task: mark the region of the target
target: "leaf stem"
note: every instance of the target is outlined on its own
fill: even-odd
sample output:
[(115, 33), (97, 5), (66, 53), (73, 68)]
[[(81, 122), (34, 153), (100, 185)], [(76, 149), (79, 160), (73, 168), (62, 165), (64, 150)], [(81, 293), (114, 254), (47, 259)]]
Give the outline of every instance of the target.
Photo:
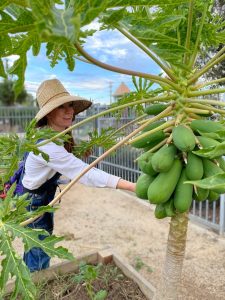
[(184, 111), (188, 113), (202, 114), (206, 114), (206, 115), (210, 113), (212, 111), (202, 109), (194, 108), (186, 108), (188, 107), (184, 108)]
[(225, 110), (219, 109), (214, 107), (210, 105), (205, 105), (197, 103), (193, 103), (192, 106), (192, 107), (196, 107), (202, 109), (208, 110), (212, 112), (216, 112), (218, 113), (225, 114)]
[(204, 7), (203, 13), (201, 19), (200, 25), (198, 31), (197, 36), (194, 47), (194, 50), (190, 60), (189, 67), (192, 68), (193, 68), (194, 65), (197, 57), (199, 44), (200, 42), (201, 35), (202, 31), (206, 16), (207, 8), (207, 4), (205, 4)]
[(118, 129), (116, 130), (105, 139), (104, 142), (108, 140), (111, 136), (113, 136), (117, 133), (121, 131), (127, 127), (138, 122), (138, 121), (147, 116), (147, 114), (144, 114), (131, 121), (125, 124)]
[(151, 50), (142, 43), (127, 30), (124, 28), (122, 28), (122, 24), (120, 21), (119, 26), (115, 26), (115, 28), (119, 31), (130, 40), (146, 53), (149, 57), (157, 63), (161, 68), (172, 80), (176, 82), (177, 81), (177, 77), (171, 72), (169, 68), (164, 65), (156, 56)]
[(197, 103), (210, 104), (220, 106), (224, 106), (225, 108), (225, 102), (215, 100), (209, 99), (203, 99), (205, 100), (196, 98), (193, 99), (185, 98), (180, 101), (184, 102), (193, 103)]
[(203, 87), (219, 83), (224, 82), (225, 82), (225, 77), (222, 78), (213, 80), (212, 80), (202, 84), (198, 85), (197, 88), (203, 88)]
[(225, 88), (221, 89), (212, 89), (200, 91), (196, 91), (188, 92), (188, 96), (190, 97), (201, 96), (214, 94), (218, 94), (223, 93), (225, 92)]
[[(192, 3), (195, 1), (191, 0), (189, 4), (189, 11), (188, 18), (187, 31), (185, 44), (185, 48), (188, 50), (190, 50), (190, 44), (192, 28), (193, 14), (193, 8), (194, 4)], [(186, 51), (186, 53), (184, 55), (184, 64), (188, 64), (187, 63), (189, 56)]]
[(117, 67), (104, 63), (94, 58), (87, 53), (81, 46), (77, 41), (74, 45), (79, 52), (88, 60), (92, 62), (94, 64), (104, 69), (110, 70), (111, 71), (128, 75), (136, 76), (148, 79), (160, 84), (165, 84), (171, 87), (175, 90), (179, 92), (182, 92), (182, 89), (176, 84), (170, 80), (162, 77), (146, 73), (130, 70)]
[[(188, 83), (189, 85), (193, 83), (198, 80), (199, 76), (200, 77), (215, 65), (219, 63), (225, 59), (225, 54), (222, 54), (222, 55), (218, 57), (219, 56), (215, 55), (213, 59), (212, 59), (200, 70), (193, 75), (188, 81)], [(223, 48), (219, 51), (219, 52), (223, 49), (223, 52), (225, 47)], [(215, 57), (217, 56), (217, 58)]]

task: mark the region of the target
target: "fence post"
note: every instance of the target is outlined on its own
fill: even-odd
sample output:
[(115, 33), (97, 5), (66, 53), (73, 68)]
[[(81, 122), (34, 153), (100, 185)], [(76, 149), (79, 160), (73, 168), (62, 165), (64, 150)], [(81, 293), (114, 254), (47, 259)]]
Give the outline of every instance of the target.
[(220, 216), (219, 229), (219, 233), (220, 235), (224, 234), (225, 216), (225, 194), (222, 194), (220, 198)]

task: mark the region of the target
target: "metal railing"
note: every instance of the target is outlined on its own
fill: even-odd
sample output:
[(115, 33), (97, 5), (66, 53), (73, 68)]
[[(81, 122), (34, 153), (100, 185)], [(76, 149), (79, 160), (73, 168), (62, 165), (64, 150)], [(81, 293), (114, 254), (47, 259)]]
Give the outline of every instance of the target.
[[(106, 158), (98, 164), (98, 168), (127, 180), (135, 182), (140, 174), (140, 171), (135, 160), (141, 152), (141, 151), (128, 146), (124, 146), (120, 148), (113, 154)], [(205, 226), (222, 234), (225, 232), (225, 196), (221, 195), (220, 199), (211, 203), (208, 201), (200, 202), (194, 201), (190, 213), (190, 219), (195, 221)], [(8, 132), (12, 131), (17, 132), (23, 132), (26, 125), (35, 115), (38, 109), (34, 108), (28, 108), (24, 109), (21, 107), (14, 108), (4, 107), (0, 107), (0, 132)], [(74, 131), (75, 138), (84, 139), (88, 139), (88, 133), (93, 131), (95, 129), (100, 133), (102, 128), (109, 128), (107, 127), (119, 128), (133, 119), (129, 118), (121, 118), (118, 120), (112, 117), (107, 117), (103, 118), (99, 118), (80, 127)], [(89, 164), (103, 153), (103, 149), (95, 147), (92, 154), (89, 158)], [(134, 129), (136, 125), (132, 125), (130, 128), (125, 130), (125, 133), (128, 133)], [(84, 119), (84, 117), (77, 117), (76, 120), (78, 122)]]

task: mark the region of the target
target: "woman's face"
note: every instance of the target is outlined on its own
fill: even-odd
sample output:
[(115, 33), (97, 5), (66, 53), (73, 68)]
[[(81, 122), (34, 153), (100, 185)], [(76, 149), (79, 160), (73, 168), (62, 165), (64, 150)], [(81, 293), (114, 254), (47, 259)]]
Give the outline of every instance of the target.
[(73, 102), (68, 102), (70, 103), (66, 103), (58, 107), (52, 111), (47, 115), (48, 124), (53, 130), (58, 131), (62, 131), (66, 129), (68, 127), (72, 125), (72, 123), (74, 115), (74, 106)]

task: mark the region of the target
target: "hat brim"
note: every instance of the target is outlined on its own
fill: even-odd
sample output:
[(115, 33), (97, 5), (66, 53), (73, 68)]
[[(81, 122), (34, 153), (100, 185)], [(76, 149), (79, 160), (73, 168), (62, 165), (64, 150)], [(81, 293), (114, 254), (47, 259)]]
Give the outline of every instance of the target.
[(35, 118), (38, 122), (40, 120), (56, 108), (68, 102), (74, 102), (74, 110), (75, 114), (79, 114), (81, 112), (85, 110), (92, 105), (92, 102), (81, 97), (74, 96), (70, 95), (66, 95), (68, 96), (65, 96), (54, 99), (54, 101), (50, 101), (50, 102), (45, 104), (44, 107), (42, 107), (36, 115)]

